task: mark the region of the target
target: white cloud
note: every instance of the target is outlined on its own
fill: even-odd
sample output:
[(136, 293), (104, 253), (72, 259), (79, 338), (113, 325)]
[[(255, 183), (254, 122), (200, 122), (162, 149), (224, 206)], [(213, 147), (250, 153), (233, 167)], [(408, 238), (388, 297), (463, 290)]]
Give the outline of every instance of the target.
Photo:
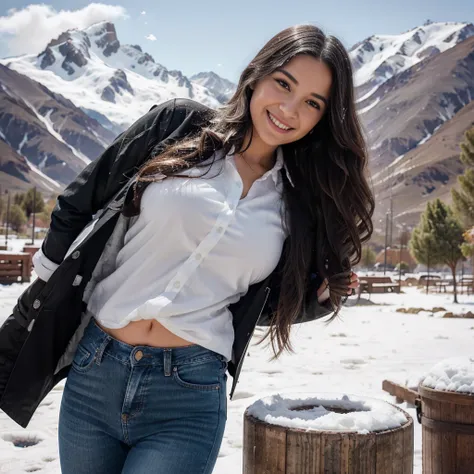
[(151, 41), (156, 41), (157, 39), (153, 34), (149, 34), (149, 35), (144, 38)]
[(112, 21), (122, 18), (127, 18), (126, 9), (117, 5), (107, 5), (99, 3), (93, 3), (79, 10), (56, 10), (50, 6), (42, 4), (32, 4), (20, 10), (14, 9), (9, 10), (6, 16), (0, 16), (0, 40), (8, 44), (9, 55), (16, 55), (30, 53), (38, 53), (42, 51), (50, 40), (58, 36), (66, 30), (74, 28), (82, 29), (100, 21)]
[(142, 11), (141, 14), (142, 15), (146, 15), (146, 11)]

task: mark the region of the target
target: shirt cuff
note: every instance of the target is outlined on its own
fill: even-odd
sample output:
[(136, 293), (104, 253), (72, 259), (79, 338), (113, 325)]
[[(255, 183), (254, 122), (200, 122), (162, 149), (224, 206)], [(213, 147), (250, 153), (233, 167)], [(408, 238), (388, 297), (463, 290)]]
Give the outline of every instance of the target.
[(330, 292), (328, 287), (326, 287), (326, 288), (323, 292), (318, 298), (318, 303), (324, 303), (330, 296)]
[(46, 257), (40, 248), (34, 255), (32, 260), (35, 272), (40, 279), (44, 281), (48, 281), (51, 276), (54, 272), (59, 266), (59, 265), (53, 262)]

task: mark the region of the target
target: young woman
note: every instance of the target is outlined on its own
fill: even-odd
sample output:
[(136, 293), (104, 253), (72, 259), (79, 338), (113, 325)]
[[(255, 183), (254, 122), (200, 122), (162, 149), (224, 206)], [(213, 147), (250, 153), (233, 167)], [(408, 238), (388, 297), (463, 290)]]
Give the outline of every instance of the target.
[[(266, 324), (275, 357), (290, 349), (290, 325), (338, 312), (344, 299), (359, 283), (351, 267), (360, 260), (362, 243), (371, 237), (374, 200), (366, 180), (367, 156), (354, 104), (351, 63), (340, 41), (307, 24), (284, 30), (269, 41), (243, 71), (236, 92), (227, 104), (216, 112), (190, 100), (174, 100), (149, 112), (126, 132), (59, 197), (48, 236), (34, 261), (41, 288), (18, 304), (9, 328), (17, 324), (45, 340), (45, 320), (33, 311), (74, 311), (78, 301), (85, 301), (80, 342), (76, 345), (63, 396), (59, 424), (59, 448), (63, 474), (211, 473), (215, 464), (226, 423), (226, 368), (234, 378), (232, 394), (255, 324)], [(4, 359), (12, 366), (0, 407), (25, 426), (34, 409), (24, 416), (26, 404), (13, 399), (20, 377), (26, 377), (27, 368), (19, 369), (28, 343), (6, 326), (0, 333), (20, 355)], [(28, 397), (35, 407), (69, 364), (60, 358), (66, 337), (60, 343), (54, 341), (55, 355), (48, 369), (41, 362), (37, 393)], [(69, 277), (77, 291), (66, 298), (58, 289)], [(55, 333), (65, 334), (67, 322), (56, 315)], [(96, 212), (102, 209), (88, 232), (77, 235)], [(118, 208), (122, 212), (115, 222), (111, 219)], [(129, 184), (120, 191), (125, 174)], [(67, 253), (73, 235), (76, 241)], [(114, 231), (106, 230), (110, 220)]]

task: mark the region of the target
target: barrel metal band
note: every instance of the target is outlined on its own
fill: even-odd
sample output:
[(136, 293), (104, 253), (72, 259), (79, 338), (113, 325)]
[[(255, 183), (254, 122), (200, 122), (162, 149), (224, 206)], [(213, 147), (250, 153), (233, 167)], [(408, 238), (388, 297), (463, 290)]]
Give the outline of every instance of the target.
[(439, 432), (448, 432), (462, 434), (470, 435), (474, 435), (474, 425), (458, 423), (442, 421), (432, 419), (423, 415), (421, 416), (422, 422), (421, 420), (422, 425)]

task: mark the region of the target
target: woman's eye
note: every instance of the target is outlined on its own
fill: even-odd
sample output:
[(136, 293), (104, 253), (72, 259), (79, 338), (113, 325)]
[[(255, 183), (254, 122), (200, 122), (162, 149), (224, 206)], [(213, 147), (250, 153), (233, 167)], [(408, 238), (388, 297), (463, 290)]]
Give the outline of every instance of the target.
[(317, 109), (318, 110), (320, 110), (320, 108), (319, 104), (313, 101), (309, 101), (308, 103), (313, 107)]
[(276, 82), (283, 87), (288, 90), (289, 90), (289, 86), (285, 81), (280, 79), (276, 79)]

